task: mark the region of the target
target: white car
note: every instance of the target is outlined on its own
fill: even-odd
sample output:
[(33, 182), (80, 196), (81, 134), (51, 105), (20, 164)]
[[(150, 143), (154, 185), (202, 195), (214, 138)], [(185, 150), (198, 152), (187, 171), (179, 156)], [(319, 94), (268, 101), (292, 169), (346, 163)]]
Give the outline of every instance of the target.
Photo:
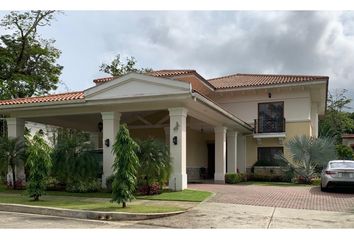
[(333, 160), (328, 162), (328, 164), (326, 168), (322, 171), (321, 176), (321, 191), (327, 191), (328, 187), (343, 186), (351, 186), (354, 190), (354, 161), (350, 160)]

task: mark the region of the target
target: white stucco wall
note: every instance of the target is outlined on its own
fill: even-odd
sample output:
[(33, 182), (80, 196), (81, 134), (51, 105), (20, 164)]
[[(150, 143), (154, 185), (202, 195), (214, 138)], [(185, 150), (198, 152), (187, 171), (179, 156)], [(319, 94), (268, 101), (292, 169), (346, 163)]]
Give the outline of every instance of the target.
[[(309, 90), (295, 89), (275, 89), (267, 91), (265, 90), (251, 91), (240, 93), (242, 92), (235, 92), (232, 94), (226, 92), (214, 99), (223, 107), (235, 115), (248, 123), (252, 124), (257, 117), (258, 113), (258, 103), (267, 102), (275, 102), (284, 101), (284, 116), (287, 122), (294, 122), (307, 120), (308, 122), (311, 118), (311, 101), (310, 94)], [(268, 97), (268, 92), (271, 92), (271, 98)]]

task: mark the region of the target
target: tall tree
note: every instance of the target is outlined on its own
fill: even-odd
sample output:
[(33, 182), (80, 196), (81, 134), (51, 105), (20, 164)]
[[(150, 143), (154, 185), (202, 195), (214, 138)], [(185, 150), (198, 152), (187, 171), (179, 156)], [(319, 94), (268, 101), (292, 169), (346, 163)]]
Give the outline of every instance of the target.
[(129, 57), (127, 57), (125, 62), (121, 60), (120, 54), (117, 54), (115, 58), (113, 59), (111, 63), (107, 64), (108, 63), (103, 63), (100, 67), (100, 71), (104, 72), (111, 75), (111, 76), (118, 77), (125, 74), (132, 72), (141, 73), (151, 72), (153, 70), (150, 68), (137, 68), (136, 66), (137, 62), (135, 58), (133, 57), (127, 58)]
[(5, 30), (9, 30), (9, 34), (0, 35), (0, 99), (6, 99), (24, 97), (47, 94), (51, 90), (56, 89), (59, 79), (63, 67), (56, 63), (61, 53), (60, 51), (53, 46), (55, 40), (51, 39), (43, 39), (38, 32), (40, 27), (49, 26), (56, 13), (55, 11), (41, 11), (16, 12), (11, 12), (2, 19), (0, 24)]
[(341, 144), (342, 139), (341, 137), (343, 133), (354, 133), (354, 119), (350, 117), (352, 115), (344, 110), (349, 109), (348, 104), (350, 104), (352, 100), (346, 96), (347, 90), (343, 89), (338, 91), (330, 92), (328, 97), (326, 114), (324, 118), (320, 120), (319, 125), (319, 135), (323, 137), (326, 136), (335, 137), (337, 144)]
[(136, 188), (137, 174), (137, 170), (139, 165), (139, 161), (136, 153), (139, 147), (135, 141), (130, 137), (129, 132), (125, 124), (121, 124), (119, 130), (118, 134), (117, 132), (116, 140), (113, 146), (113, 152), (115, 155), (115, 159), (113, 164), (113, 168), (114, 172), (113, 175), (114, 177), (112, 185), (112, 201), (117, 202), (118, 204), (122, 203), (124, 209), (126, 206), (126, 202), (130, 201), (134, 199), (134, 195), (133, 194)]

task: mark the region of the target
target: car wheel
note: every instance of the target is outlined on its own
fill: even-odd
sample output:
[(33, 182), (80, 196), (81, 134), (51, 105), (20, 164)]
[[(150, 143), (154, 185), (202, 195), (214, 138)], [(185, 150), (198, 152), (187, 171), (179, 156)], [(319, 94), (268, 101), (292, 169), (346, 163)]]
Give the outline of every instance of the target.
[(322, 192), (327, 192), (328, 188), (327, 190), (327, 187), (323, 187), (322, 183), (321, 182), (320, 187)]

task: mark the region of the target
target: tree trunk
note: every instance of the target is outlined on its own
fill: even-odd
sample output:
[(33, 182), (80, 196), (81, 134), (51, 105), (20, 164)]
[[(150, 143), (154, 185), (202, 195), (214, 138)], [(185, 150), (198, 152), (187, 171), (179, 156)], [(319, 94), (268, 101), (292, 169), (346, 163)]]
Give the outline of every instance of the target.
[(15, 166), (12, 166), (11, 164), (12, 174), (12, 179), (13, 183), (12, 181), (13, 187), (13, 189), (16, 189), (16, 183), (15, 185), (16, 180), (15, 171)]
[(37, 195), (34, 196), (34, 201), (38, 201), (39, 200), (39, 196)]
[(124, 209), (125, 207), (126, 209), (126, 202), (124, 202), (122, 204)]

